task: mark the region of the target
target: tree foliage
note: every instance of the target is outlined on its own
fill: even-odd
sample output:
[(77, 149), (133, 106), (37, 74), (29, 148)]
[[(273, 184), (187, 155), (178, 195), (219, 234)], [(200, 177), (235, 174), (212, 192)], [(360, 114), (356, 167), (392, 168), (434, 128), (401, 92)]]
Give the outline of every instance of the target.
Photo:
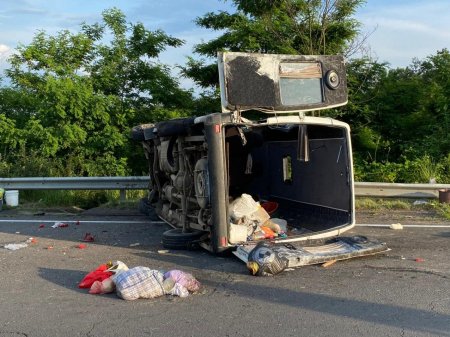
[(203, 16), (196, 19), (196, 23), (201, 27), (223, 32), (218, 37), (195, 46), (194, 51), (204, 57), (200, 59), (190, 58), (184, 70), (185, 75), (191, 78), (202, 87), (211, 87), (217, 84), (217, 72), (215, 64), (210, 64), (206, 58), (215, 57), (218, 51), (232, 51), (287, 54), (343, 54), (347, 46), (358, 34), (359, 22), (352, 17), (356, 10), (364, 1), (358, 0), (232, 0), (237, 12), (229, 13), (224, 11), (207, 13)]
[[(61, 162), (68, 175), (122, 175), (138, 169), (133, 159), (128, 167), (127, 162), (134, 158), (135, 146), (131, 144), (128, 138), (130, 127), (136, 124), (162, 118), (161, 110), (176, 116), (190, 113), (193, 105), (192, 93), (182, 89), (170, 73), (170, 69), (158, 61), (157, 56), (167, 48), (179, 46), (184, 42), (159, 30), (148, 31), (142, 23), (132, 24), (127, 22), (123, 13), (115, 8), (103, 11), (103, 22), (90, 25), (83, 24), (79, 32), (74, 33), (64, 30), (51, 37), (43, 31), (38, 32), (29, 45), (20, 45), (10, 60), (11, 66), (6, 72), (14, 88), (1, 88), (2, 104), (1, 123), (5, 125), (2, 140), (4, 155), (21, 153), (24, 157), (36, 152), (44, 157)], [(17, 147), (13, 153), (10, 147)], [(16, 133), (7, 131), (16, 129)]]
[[(372, 172), (374, 178), (365, 177), (366, 180), (380, 179), (379, 172), (386, 182), (396, 178), (396, 181), (429, 182), (421, 172), (427, 172), (430, 179), (434, 175), (441, 177), (441, 181), (450, 181), (450, 136), (450, 118), (449, 114), (450, 98), (450, 52), (446, 48), (422, 60), (415, 60), (409, 67), (390, 69), (387, 64), (354, 59), (348, 63), (349, 104), (335, 112), (338, 117), (351, 124), (353, 131), (356, 162), (365, 168), (361, 172)], [(407, 173), (406, 167), (416, 172)], [(382, 172), (391, 172), (390, 178)]]
[[(61, 31), (53, 36), (38, 30), (30, 44), (17, 46), (17, 53), (10, 58), (11, 67), (6, 73), (12, 86), (0, 88), (0, 176), (104, 175), (143, 174), (146, 170), (141, 149), (129, 139), (129, 130), (134, 125), (199, 113), (214, 112), (220, 108), (217, 85), (218, 78), (216, 62), (211, 60), (219, 50), (297, 54), (344, 54), (358, 33), (359, 24), (353, 17), (354, 11), (362, 4), (363, 0), (232, 0), (235, 9), (233, 13), (224, 12), (208, 13), (195, 20), (199, 26), (220, 32), (217, 38), (196, 45), (194, 51), (201, 58), (189, 57), (183, 73), (205, 89), (195, 99), (190, 91), (182, 89), (168, 66), (159, 62), (158, 57), (163, 50), (180, 46), (184, 42), (159, 30), (148, 31), (142, 23), (128, 23), (123, 13), (115, 8), (102, 12), (102, 22), (82, 25), (78, 32)], [(444, 49), (422, 60), (416, 60), (408, 67), (392, 69), (386, 64), (366, 58), (349, 60), (347, 64), (349, 97), (349, 105), (325, 113), (349, 123), (352, 127), (357, 179), (407, 182), (425, 182), (434, 176), (439, 182), (450, 183), (450, 52)]]

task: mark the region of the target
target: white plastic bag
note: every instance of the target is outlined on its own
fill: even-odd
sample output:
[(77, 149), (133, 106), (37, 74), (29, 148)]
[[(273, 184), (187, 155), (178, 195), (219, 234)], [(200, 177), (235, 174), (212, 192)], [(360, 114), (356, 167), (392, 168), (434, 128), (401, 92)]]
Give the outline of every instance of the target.
[(260, 206), (250, 195), (246, 194), (242, 194), (239, 198), (235, 199), (229, 206), (229, 213), (233, 220), (237, 222), (240, 219), (244, 217), (249, 217), (253, 213), (257, 211)]
[(229, 206), (229, 213), (232, 221), (237, 224), (242, 223), (249, 225), (254, 221), (258, 226), (270, 219), (270, 216), (260, 204), (253, 199), (250, 195), (246, 194), (242, 194), (239, 198), (235, 199)]

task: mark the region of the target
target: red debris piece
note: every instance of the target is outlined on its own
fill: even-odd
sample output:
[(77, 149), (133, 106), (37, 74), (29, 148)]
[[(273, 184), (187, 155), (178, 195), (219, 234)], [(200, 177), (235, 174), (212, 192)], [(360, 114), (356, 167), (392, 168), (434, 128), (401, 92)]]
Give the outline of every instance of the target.
[(91, 235), (91, 233), (86, 233), (82, 241), (87, 242), (93, 242), (95, 241), (94, 236)]
[(52, 246), (49, 246), (45, 249), (50, 250), (51, 250), (55, 247)]
[(84, 249), (87, 248), (86, 244), (80, 244), (76, 246), (76, 247), (80, 249)]
[(30, 242), (33, 243), (37, 243), (37, 240), (35, 238), (31, 238)]
[(41, 224), (40, 223), (39, 228), (45, 228), (45, 224)]
[(76, 225), (80, 225), (80, 221), (78, 219), (76, 222)]
[(54, 226), (53, 224), (52, 227), (53, 228), (61, 228), (68, 227), (70, 226), (66, 223), (62, 222), (55, 222)]
[(267, 201), (261, 204), (261, 205), (264, 209), (270, 215), (274, 214), (277, 210), (279, 206), (277, 202)]
[(101, 282), (106, 279), (113, 275), (113, 273), (105, 270), (109, 269), (108, 268), (108, 266), (104, 264), (101, 264), (96, 270), (92, 271), (85, 276), (79, 284), (78, 287), (81, 288), (90, 288), (95, 281), (99, 281)]
[(417, 258), (416, 257), (415, 262), (423, 262), (426, 261), (422, 258)]

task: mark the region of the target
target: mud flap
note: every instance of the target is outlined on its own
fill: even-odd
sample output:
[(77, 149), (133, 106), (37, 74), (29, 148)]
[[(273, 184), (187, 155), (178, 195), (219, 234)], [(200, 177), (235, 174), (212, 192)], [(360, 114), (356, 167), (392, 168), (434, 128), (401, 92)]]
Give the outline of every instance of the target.
[[(273, 245), (271, 248), (279, 256), (287, 260), (287, 268), (294, 268), (309, 265), (324, 263), (328, 261), (349, 259), (357, 257), (372, 255), (389, 251), (390, 250), (385, 243), (375, 240), (370, 240), (363, 236), (354, 236), (352, 237), (340, 237), (327, 241), (324, 245), (316, 246), (304, 247), (297, 243), (296, 245), (279, 243)], [(250, 252), (257, 246), (256, 245), (246, 245), (240, 246), (232, 253), (247, 264)]]

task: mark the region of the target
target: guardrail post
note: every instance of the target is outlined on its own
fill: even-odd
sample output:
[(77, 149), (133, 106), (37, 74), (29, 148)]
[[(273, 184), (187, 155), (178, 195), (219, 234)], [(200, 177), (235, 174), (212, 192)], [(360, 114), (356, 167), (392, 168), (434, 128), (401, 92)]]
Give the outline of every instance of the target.
[(126, 191), (125, 189), (121, 189), (120, 192), (120, 200), (119, 198), (120, 203), (125, 202), (126, 200)]

